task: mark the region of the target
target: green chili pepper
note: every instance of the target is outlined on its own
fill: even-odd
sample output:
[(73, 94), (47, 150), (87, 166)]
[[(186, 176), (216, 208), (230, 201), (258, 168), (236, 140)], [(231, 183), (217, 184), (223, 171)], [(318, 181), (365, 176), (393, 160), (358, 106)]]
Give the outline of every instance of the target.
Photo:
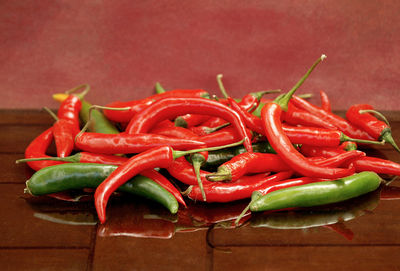
[[(34, 173), (30, 179), (26, 183), (26, 191), (35, 196), (59, 192), (71, 189), (96, 188), (103, 181), (117, 168), (117, 166), (109, 165), (86, 163), (68, 163), (44, 168)], [(174, 196), (158, 184), (150, 179), (140, 175), (138, 175), (119, 187), (118, 191), (132, 194), (142, 196), (151, 200), (158, 202), (164, 206), (172, 213), (178, 212), (178, 203)]]
[[(310, 207), (333, 203), (342, 201), (362, 195), (375, 190), (378, 188), (381, 182), (381, 178), (374, 172), (366, 171), (336, 180), (312, 183), (304, 185), (286, 188), (269, 193), (253, 201), (250, 205), (250, 211), (262, 211), (301, 207)], [(259, 193), (257, 190), (253, 193)]]
[[(91, 115), (91, 120), (87, 131), (94, 132), (108, 134), (116, 134), (120, 133), (118, 129), (114, 126), (114, 124), (107, 119), (103, 114), (103, 113), (97, 110), (92, 110)], [(82, 122), (87, 123), (89, 119), (89, 114), (90, 108), (92, 104), (84, 100), (82, 100), (82, 107), (80, 111), (80, 117), (82, 121)]]

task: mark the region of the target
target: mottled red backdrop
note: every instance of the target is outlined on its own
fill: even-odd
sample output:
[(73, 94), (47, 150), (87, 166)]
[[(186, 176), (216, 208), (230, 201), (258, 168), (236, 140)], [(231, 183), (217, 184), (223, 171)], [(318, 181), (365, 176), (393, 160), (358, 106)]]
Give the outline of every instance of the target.
[(204, 88), (213, 93), (218, 93), (215, 75), (223, 72), (225, 86), (231, 95), (238, 97), (249, 91), (277, 88), (288, 89), (298, 80), (312, 63), (324, 52), (329, 58), (319, 66), (302, 88), (302, 92), (316, 93), (323, 88), (332, 99), (333, 109), (346, 109), (350, 104), (369, 102), (379, 109), (399, 110), (400, 82), (400, 0), (381, 0), (295, 1), (284, 0), (276, 1), (193, 1), (125, 0), (121, 1), (35, 0), (0, 1), (0, 108), (40, 108), (44, 106), (54, 107), (58, 104), (51, 99), (51, 94), (88, 82), (93, 87), (86, 99), (97, 104), (105, 104), (114, 100), (124, 100), (137, 99), (153, 93), (154, 82), (159, 81), (166, 88)]

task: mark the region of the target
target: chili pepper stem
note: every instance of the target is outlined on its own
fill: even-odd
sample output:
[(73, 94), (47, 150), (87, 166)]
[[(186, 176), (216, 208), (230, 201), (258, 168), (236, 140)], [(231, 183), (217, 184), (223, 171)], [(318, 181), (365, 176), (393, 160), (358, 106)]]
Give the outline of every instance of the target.
[(200, 174), (200, 168), (201, 166), (206, 160), (204, 156), (200, 154), (196, 153), (192, 155), (191, 154), (191, 159), (193, 166), (194, 170), (198, 183), (202, 196), (203, 200), (207, 202), (206, 197), (203, 185)]
[(382, 133), (381, 138), (384, 142), (387, 142), (392, 145), (395, 149), (396, 151), (400, 152), (400, 149), (395, 142), (392, 136), (390, 129), (387, 130)]
[(217, 80), (218, 85), (222, 94), (223, 94), (224, 98), (228, 98), (230, 96), (227, 93), (225, 88), (222, 82), (222, 80), (223, 74), (218, 74), (216, 78)]
[(80, 160), (81, 153), (77, 153), (75, 154), (70, 156), (64, 157), (44, 157), (32, 158), (20, 159), (16, 160), (16, 162), (17, 164), (25, 162), (38, 161), (47, 161), (45, 160), (54, 161), (69, 162), (78, 163)]
[(86, 84), (82, 84), (69, 90), (65, 91), (65, 94), (69, 94), (68, 95), (74, 92), (75, 92), (80, 89), (84, 88), (85, 89), (81, 92), (75, 95), (77, 96), (82, 100), (85, 96), (90, 90), (90, 85)]
[(273, 93), (277, 93), (281, 92), (281, 89), (277, 89), (273, 90), (268, 90), (256, 92), (249, 93), (252, 95), (257, 99), (260, 100), (264, 95)]
[(227, 170), (225, 166), (219, 166), (217, 172), (215, 173), (206, 175), (206, 179), (210, 181), (216, 182), (223, 181), (227, 181), (232, 179), (232, 177), (229, 171), (230, 170)]
[(206, 148), (196, 149), (184, 151), (174, 150), (173, 153), (173, 158), (176, 159), (183, 156), (190, 154), (195, 153), (206, 151), (212, 151), (226, 148), (233, 147), (237, 146), (242, 144), (245, 140), (243, 138), (243, 140), (230, 144), (229, 144), (222, 146), (210, 147)]
[(88, 120), (85, 124), (81, 130), (75, 137), (75, 142), (76, 140), (76, 138), (86, 131), (88, 128), (92, 120), (92, 112), (94, 109), (98, 110), (102, 109), (120, 111), (128, 110), (131, 108), (129, 107), (123, 107), (119, 108), (115, 107), (109, 107), (97, 105), (93, 105), (89, 107)]
[(193, 189), (193, 185), (190, 185), (186, 190), (181, 192), (182, 195), (185, 196), (189, 194), (192, 190)]
[(56, 121), (60, 120), (59, 119), (57, 115), (50, 109), (47, 107), (43, 107), (44, 110), (48, 113), (49, 113), (52, 118)]
[(359, 110), (359, 113), (362, 114), (368, 113), (372, 113), (378, 116), (390, 127), (390, 124), (386, 117), (381, 113), (378, 111), (371, 109), (365, 109), (363, 110)]
[(306, 73), (294, 86), (289, 92), (283, 95), (278, 97), (274, 102), (278, 103), (284, 112), (288, 110), (288, 105), (289, 101), (298, 88), (301, 86), (308, 77), (318, 64), (326, 58), (326, 55), (322, 54), (318, 59), (311, 67)]
[(250, 203), (245, 207), (241, 213), (234, 222), (237, 227), (240, 221), (249, 210), (252, 203), (261, 197), (262, 197), (262, 194), (258, 191), (254, 191), (252, 194)]
[(159, 82), (156, 82), (155, 87), (156, 93), (159, 94), (166, 92), (166, 91)]
[(342, 143), (347, 141), (359, 143), (370, 144), (379, 145), (383, 145), (385, 144), (385, 140), (379, 141), (365, 140), (361, 139), (357, 139), (351, 138), (342, 133), (340, 141)]

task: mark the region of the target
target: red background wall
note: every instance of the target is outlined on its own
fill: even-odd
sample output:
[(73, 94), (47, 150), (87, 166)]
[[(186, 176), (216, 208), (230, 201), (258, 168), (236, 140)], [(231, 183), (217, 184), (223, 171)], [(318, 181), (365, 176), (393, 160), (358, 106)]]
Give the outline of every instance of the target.
[[(105, 104), (114, 100), (127, 100), (140, 98), (153, 93), (154, 82), (159, 81), (166, 88), (203, 88), (217, 94), (216, 74), (223, 73), (225, 86), (231, 95), (238, 97), (248, 91), (263, 90), (273, 88), (289, 89), (323, 52), (329, 58), (318, 67), (302, 88), (302, 92), (316, 93), (323, 88), (332, 99), (333, 109), (346, 109), (350, 104), (369, 102), (379, 109), (397, 110), (400, 96), (400, 1), (392, 0), (382, 1), (378, 0), (296, 1), (283, 0), (279, 1), (179, 1), (175, 0), (165, 1), (150, 0), (146, 1), (100, 1), (55, 0), (27, 1), (0, 1), (0, 108), (40, 108), (44, 106), (56, 107), (57, 103), (51, 99), (51, 93), (60, 92), (83, 83), (88, 83), (93, 87), (86, 99), (97, 104)], [(315, 104), (320, 102), (314, 97)]]

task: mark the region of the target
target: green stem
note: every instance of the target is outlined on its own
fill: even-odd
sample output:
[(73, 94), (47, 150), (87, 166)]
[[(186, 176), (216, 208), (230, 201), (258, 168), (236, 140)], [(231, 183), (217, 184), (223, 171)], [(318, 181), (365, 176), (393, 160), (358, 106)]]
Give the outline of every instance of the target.
[(202, 154), (198, 153), (196, 153), (191, 155), (191, 159), (195, 173), (198, 183), (202, 196), (203, 200), (206, 201), (206, 197), (203, 185), (201, 178), (200, 171), (201, 166), (205, 163), (206, 159), (205, 158)]
[(155, 86), (155, 90), (157, 94), (160, 94), (166, 92), (166, 91), (159, 82), (156, 82)]
[(222, 146), (209, 147), (207, 148), (196, 149), (185, 151), (174, 150), (173, 153), (174, 160), (175, 159), (189, 154), (196, 153), (206, 151), (212, 151), (226, 148), (233, 147), (240, 145), (244, 142), (244, 139), (241, 139), (243, 140), (234, 143)]
[(87, 130), (92, 120), (92, 112), (94, 109), (98, 110), (102, 109), (109, 110), (121, 111), (128, 110), (131, 108), (129, 107), (123, 107), (119, 108), (115, 107), (109, 107), (97, 105), (91, 105), (88, 111), (88, 119), (87, 121), (81, 130), (75, 137), (75, 139)]
[(235, 221), (235, 224), (237, 227), (240, 221), (243, 217), (249, 210), (252, 203), (261, 197), (262, 197), (262, 194), (258, 191), (254, 191), (252, 194), (250, 203), (248, 204), (237, 218)]
[(228, 95), (224, 86), (222, 82), (222, 78), (223, 76), (222, 74), (218, 74), (216, 78), (221, 92), (226, 99), (229, 98), (229, 95)]
[(81, 154), (80, 153), (76, 153), (76, 154), (66, 157), (48, 157), (30, 158), (16, 160), (16, 164), (17, 163), (36, 161), (43, 161), (47, 160), (52, 161), (57, 161), (66, 162), (79, 163), (80, 161)]
[(380, 145), (384, 145), (385, 141), (384, 140), (380, 141), (375, 141), (359, 139), (356, 139), (349, 137), (342, 133), (340, 143), (342, 143), (346, 141), (354, 142), (358, 143), (369, 144)]
[(386, 117), (381, 113), (375, 110), (370, 109), (366, 109), (364, 110), (359, 110), (359, 113), (362, 114), (368, 113), (372, 113), (378, 116), (390, 127), (390, 124)]
[(260, 100), (264, 95), (273, 93), (277, 93), (281, 92), (281, 89), (278, 89), (274, 90), (270, 90), (255, 92), (250, 93), (250, 95), (251, 95), (257, 99), (258, 100)]
[(43, 107), (43, 109), (53, 117), (55, 121), (58, 121), (59, 119), (57, 115), (50, 109), (47, 107)]
[(293, 87), (290, 91), (282, 96), (278, 97), (275, 101), (276, 103), (280, 105), (283, 111), (287, 111), (289, 101), (298, 88), (301, 86), (308, 77), (318, 64), (326, 58), (326, 55), (322, 54), (318, 59), (311, 67), (306, 73)]
[(80, 85), (64, 92), (67, 94), (70, 94), (77, 91), (78, 90), (83, 89), (81, 88), (85, 89), (81, 92), (75, 95), (77, 96), (82, 100), (85, 96), (90, 90), (90, 85), (86, 84), (81, 84), (83, 85)]

